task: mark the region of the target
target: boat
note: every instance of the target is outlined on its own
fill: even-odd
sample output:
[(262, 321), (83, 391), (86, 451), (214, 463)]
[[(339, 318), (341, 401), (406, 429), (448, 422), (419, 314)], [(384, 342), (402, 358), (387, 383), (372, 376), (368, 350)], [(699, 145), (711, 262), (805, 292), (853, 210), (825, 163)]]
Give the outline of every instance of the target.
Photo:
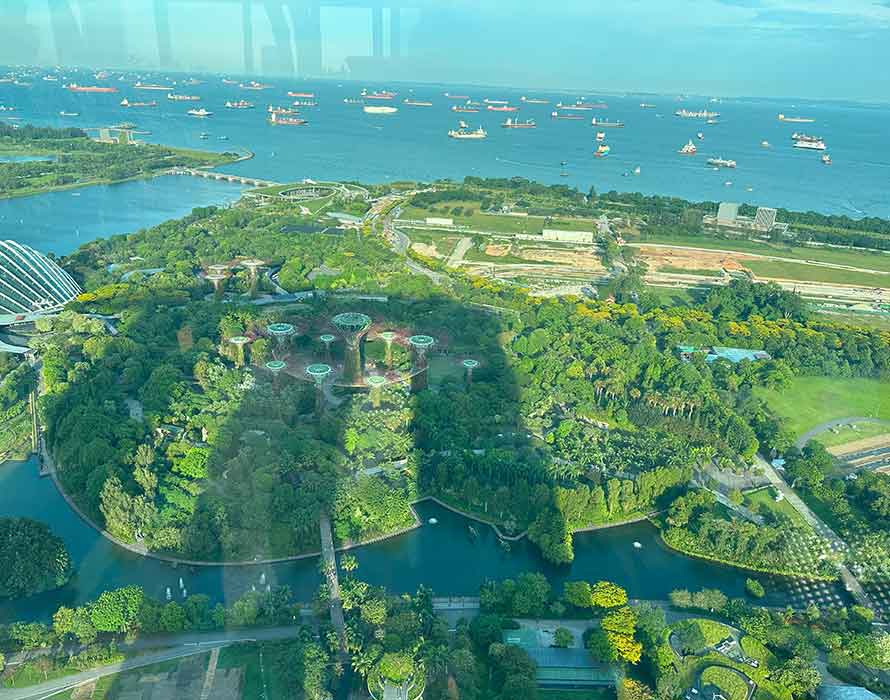
[(304, 98), (311, 99), (315, 98), (315, 93), (309, 92), (300, 92), (288, 91), (287, 96), (295, 98)]
[(690, 139), (687, 144), (682, 147), (678, 152), (683, 155), (695, 155), (697, 152), (697, 148), (693, 142)]
[(561, 171), (559, 175), (561, 176), (559, 177), (568, 177), (569, 174), (567, 172), (563, 171)]
[(448, 92), (444, 92), (444, 97), (451, 99), (467, 100), (470, 99), (469, 96), (465, 95), (458, 95), (452, 94)]
[(815, 119), (803, 117), (790, 117), (780, 113), (777, 118), (780, 121), (788, 123), (814, 123)]
[(229, 109), (254, 109), (254, 104), (248, 101), (244, 100), (240, 100), (235, 102), (229, 101), (225, 102), (225, 107)]
[(767, 140), (763, 140), (761, 143), (761, 147), (766, 148), (771, 148), (771, 144)]
[(551, 113), (551, 118), (555, 119), (568, 120), (581, 120), (585, 118), (582, 115), (574, 114), (562, 114), (556, 110)]
[(514, 106), (504, 105), (499, 105), (487, 104), (487, 111), (498, 112), (517, 112), (519, 108)]
[(707, 164), (716, 168), (728, 168), (733, 169), (737, 167), (736, 161), (720, 158), (710, 158), (707, 160)]
[(702, 132), (698, 132), (697, 134), (697, 138), (700, 140), (704, 140), (704, 135)]
[(624, 128), (624, 123), (621, 121), (611, 121), (604, 119), (597, 119), (595, 116), (591, 121), (591, 125), (602, 128)]
[(643, 545), (638, 541), (634, 541), (632, 544), (635, 549), (642, 549)]
[(180, 85), (187, 86), (193, 86), (198, 85), (204, 82), (200, 80), (195, 78), (190, 78), (181, 82)]
[(318, 107), (318, 102), (312, 99), (299, 99), (292, 102), (292, 106), (299, 107)]
[(348, 98), (344, 98), (343, 102), (346, 104), (363, 104), (362, 100), (358, 98), (352, 98), (346, 97)]
[(363, 110), (366, 114), (381, 115), (387, 115), (396, 113), (399, 109), (397, 107), (381, 105), (364, 105)]
[(395, 97), (397, 93), (386, 91), (382, 91), (368, 92), (366, 89), (361, 91), (361, 97), (365, 99), (374, 100), (391, 100)]
[(537, 127), (536, 122), (532, 119), (528, 119), (524, 121), (519, 121), (508, 117), (501, 125), (503, 128), (516, 129), (533, 129)]
[(506, 105), (510, 102), (506, 100), (493, 100), (486, 97), (483, 101), (484, 104), (491, 105)]
[(172, 93), (167, 93), (167, 99), (171, 101), (181, 102), (188, 101), (200, 101), (201, 98), (199, 96), (191, 95), (184, 95)]
[(475, 540), (478, 536), (478, 533), (476, 529), (472, 524), (468, 524), (468, 534), (471, 540)]
[(548, 100), (537, 98), (529, 98), (523, 95), (519, 100), (527, 104), (536, 104), (545, 105), (550, 104)]
[(111, 128), (115, 129), (126, 130), (132, 130), (136, 129), (136, 124), (129, 122), (123, 122), (112, 126)]
[(0, 112), (8, 112), (15, 111), (16, 108), (14, 106), (10, 106), (0, 105)]
[(428, 523), (432, 525), (434, 525), (438, 523), (438, 522), (437, 518), (433, 517), (431, 517), (428, 519)]
[(605, 132), (597, 132), (596, 135), (596, 140), (601, 142), (605, 140)]
[(140, 82), (137, 82), (132, 86), (136, 89), (142, 90), (159, 91), (171, 91), (175, 88), (173, 86), (157, 84), (148, 84)]
[(556, 104), (556, 110), (575, 111), (589, 111), (595, 109), (605, 109), (609, 106), (605, 103), (590, 103), (579, 100), (571, 104), (560, 102)]
[(830, 155), (828, 154), (823, 154), (821, 158), (822, 163), (827, 165), (831, 165), (832, 161)]
[(678, 109), (674, 114), (679, 117), (693, 119), (703, 119), (710, 120), (715, 119), (720, 116), (718, 112), (713, 112), (706, 110), (692, 111), (684, 109)]
[(712, 119), (706, 119), (706, 124), (711, 125), (717, 124), (719, 123), (717, 119), (710, 118)]
[(267, 89), (272, 87), (271, 85), (265, 84), (255, 81), (251, 81), (247, 83), (240, 83), (239, 86), (241, 89), (258, 91)]
[(191, 109), (187, 111), (187, 115), (199, 118), (205, 118), (210, 116), (214, 113), (202, 108), (198, 109)]
[(203, 133), (199, 134), (199, 138), (202, 140), (206, 140), (208, 139), (210, 135), (206, 132), (201, 132)]
[(653, 109), (657, 106), (655, 105), (650, 103), (646, 103), (644, 102), (639, 104), (640, 108), (645, 109)]
[(819, 150), (821, 151), (826, 149), (825, 143), (821, 140), (808, 139), (806, 140), (796, 140), (793, 147), (808, 150)]
[(458, 129), (453, 129), (448, 131), (448, 136), (454, 139), (475, 140), (484, 139), (487, 137), (487, 133), (482, 126), (472, 131), (465, 122), (460, 121)]
[(479, 109), (475, 107), (463, 105), (465, 106), (462, 106), (455, 105), (451, 107), (451, 111), (458, 113), (478, 113)]
[(46, 75), (47, 76), (43, 76), (42, 80), (44, 81), (51, 82), (56, 82), (60, 79), (56, 76)]
[(597, 149), (595, 153), (595, 157), (602, 158), (608, 156), (610, 152), (610, 147), (605, 144), (601, 144)]
[(795, 132), (790, 138), (795, 141), (814, 142), (818, 142), (823, 140), (822, 137), (818, 136), (809, 135), (802, 132)]
[(59, 116), (64, 117), (77, 117), (81, 115), (77, 112), (72, 112), (64, 111), (64, 110), (59, 112)]
[(414, 99), (410, 98), (406, 98), (402, 103), (409, 106), (416, 106), (429, 107), (434, 106), (432, 102)]
[(303, 126), (308, 124), (307, 120), (298, 117), (280, 116), (273, 112), (268, 120), (269, 124), (276, 125)]
[(280, 107), (269, 105), (267, 108), (267, 112), (270, 114), (276, 114), (280, 116), (298, 114), (300, 110), (284, 107)]
[(142, 102), (130, 101), (126, 98), (123, 98), (119, 104), (122, 107), (128, 108), (149, 107), (157, 107), (158, 102), (154, 101)]
[(72, 83), (65, 86), (65, 88), (71, 92), (78, 93), (117, 93), (118, 91), (117, 87), (105, 86), (82, 86), (76, 83)]
[(232, 85), (237, 85), (238, 81), (230, 79), (224, 78), (223, 77), (222, 82), (223, 84)]
[(638, 166), (634, 169), (633, 173), (636, 177), (637, 176), (641, 174), (641, 170), (640, 166)]
[(220, 135), (219, 137), (218, 135), (218, 140), (225, 141), (226, 141), (230, 138), (228, 136), (224, 135)]
[(499, 536), (498, 541), (499, 545), (507, 552), (511, 552), (511, 546), (510, 542), (503, 538)]

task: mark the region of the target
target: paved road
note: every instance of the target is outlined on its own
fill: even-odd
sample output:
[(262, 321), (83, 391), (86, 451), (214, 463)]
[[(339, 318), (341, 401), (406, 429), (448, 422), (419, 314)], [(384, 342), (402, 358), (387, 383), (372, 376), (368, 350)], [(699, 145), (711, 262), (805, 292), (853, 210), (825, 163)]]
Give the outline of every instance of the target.
[(464, 236), (457, 244), (448, 259), (446, 265), (449, 267), (457, 267), (463, 260), (465, 254), (472, 246), (472, 239)]
[(833, 428), (845, 425), (867, 423), (873, 423), (884, 424), (890, 426), (890, 421), (867, 417), (847, 417), (822, 423), (803, 434), (795, 443), (798, 448), (802, 448), (812, 439), (818, 435)]
[[(811, 510), (787, 484), (769, 462), (757, 454), (756, 462), (775, 488), (780, 491), (788, 502), (796, 509), (821, 537), (827, 540), (832, 551), (841, 557), (848, 548), (847, 544)], [(871, 609), (878, 615), (879, 611), (861, 585), (839, 557), (836, 566), (841, 578), (847, 589), (853, 596), (857, 603)]]

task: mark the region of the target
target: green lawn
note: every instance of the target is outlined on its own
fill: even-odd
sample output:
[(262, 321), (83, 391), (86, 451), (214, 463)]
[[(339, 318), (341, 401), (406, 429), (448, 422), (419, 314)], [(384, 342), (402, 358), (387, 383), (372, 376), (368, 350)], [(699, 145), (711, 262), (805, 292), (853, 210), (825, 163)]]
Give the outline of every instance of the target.
[(745, 494), (743, 505), (758, 514), (763, 507), (775, 513), (779, 513), (787, 517), (800, 526), (806, 529), (811, 529), (797, 510), (786, 500), (776, 502), (774, 498), (774, 491), (770, 488), (765, 488)]
[(890, 381), (859, 378), (810, 377), (803, 376), (794, 378), (788, 387), (774, 390), (756, 389), (755, 393), (766, 400), (772, 409), (780, 416), (784, 417), (793, 434), (799, 436), (823, 422), (851, 416), (872, 417), (890, 420)]
[(669, 274), (688, 275), (694, 275), (708, 277), (714, 277), (718, 278), (723, 276), (721, 270), (705, 269), (686, 269), (669, 265), (665, 265), (658, 268), (658, 272)]
[(537, 216), (516, 216), (500, 214), (484, 214), (479, 211), (480, 201), (461, 201), (451, 201), (437, 205), (433, 209), (410, 206), (403, 207), (401, 218), (409, 220), (423, 220), (428, 217), (447, 218), (453, 219), (455, 225), (468, 227), (475, 230), (494, 233), (539, 235), (545, 227), (558, 230), (587, 231), (597, 232), (596, 222), (589, 219), (555, 218), (548, 222), (547, 217)]
[(817, 439), (821, 443), (826, 447), (835, 447), (867, 438), (875, 437), (881, 435), (890, 434), (890, 426), (881, 424), (869, 423), (856, 424), (855, 431), (852, 426), (847, 425), (836, 427), (837, 432), (827, 431), (819, 435)]
[(646, 290), (657, 297), (661, 306), (665, 308), (670, 308), (676, 306), (690, 306), (699, 294), (695, 289), (680, 288), (671, 288), (647, 285)]
[(744, 260), (744, 265), (752, 271), (758, 278), (770, 278), (852, 285), (859, 285), (870, 287), (890, 288), (890, 275), (854, 271), (781, 261), (759, 260), (749, 260)]
[(726, 668), (717, 666), (712, 666), (705, 669), (701, 675), (700, 685), (703, 687), (710, 685), (720, 689), (721, 694), (725, 696), (728, 700), (746, 700), (748, 689), (747, 683), (734, 672)]
[[(295, 680), (285, 678), (282, 669), (292, 663), (291, 658), (295, 653), (294, 642), (274, 642), (270, 643), (244, 643), (228, 646), (222, 649), (219, 656), (218, 669), (226, 669), (239, 667), (242, 669), (241, 700), (290, 700), (295, 697), (294, 688), (289, 684)], [(260, 662), (260, 652), (262, 648), (263, 658), (262, 668)]]
[(686, 624), (693, 625), (699, 628), (703, 636), (706, 646), (714, 646), (726, 638), (731, 635), (731, 630), (727, 625), (714, 621), (702, 618), (689, 619), (685, 621)]

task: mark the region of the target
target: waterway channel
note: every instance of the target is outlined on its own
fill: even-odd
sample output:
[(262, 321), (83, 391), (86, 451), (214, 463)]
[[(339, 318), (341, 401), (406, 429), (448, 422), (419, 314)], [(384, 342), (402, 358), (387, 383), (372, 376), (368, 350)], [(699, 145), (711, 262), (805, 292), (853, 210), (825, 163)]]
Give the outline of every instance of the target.
[[(527, 541), (516, 542), (505, 552), (491, 529), (476, 523), (477, 537), (470, 537), (466, 519), (428, 501), (416, 507), (423, 526), (404, 535), (355, 549), (360, 576), (371, 584), (386, 586), (391, 592), (413, 592), (421, 583), (432, 588), (436, 595), (475, 595), (484, 580), (509, 578), (525, 571), (541, 571), (560, 589), (563, 581), (609, 579), (627, 588), (633, 598), (666, 599), (673, 588), (717, 588), (732, 596), (743, 596), (747, 572), (686, 557), (663, 547), (653, 527), (645, 522), (575, 536), (575, 560), (571, 566), (556, 567), (547, 563)], [(178, 567), (123, 550), (104, 538), (67, 506), (50, 479), (39, 477), (35, 459), (24, 462), (8, 462), (0, 466), (0, 515), (29, 517), (45, 522), (65, 541), (76, 568), (76, 576), (62, 589), (25, 599), (0, 601), (0, 623), (16, 619), (47, 619), (60, 604), (76, 605), (94, 598), (104, 590), (130, 584), (142, 585), (149, 595), (163, 599), (168, 586), (176, 598), (180, 598), (179, 578), (188, 593), (203, 593), (218, 601), (231, 601), (253, 587), (289, 585), (297, 599), (310, 600), (321, 581), (316, 557), (274, 565), (218, 567)], [(777, 580), (767, 583), (769, 593), (765, 603), (773, 605), (803, 605), (814, 591), (794, 582)], [(839, 596), (838, 585), (825, 593)], [(439, 522), (428, 524), (432, 516)]]

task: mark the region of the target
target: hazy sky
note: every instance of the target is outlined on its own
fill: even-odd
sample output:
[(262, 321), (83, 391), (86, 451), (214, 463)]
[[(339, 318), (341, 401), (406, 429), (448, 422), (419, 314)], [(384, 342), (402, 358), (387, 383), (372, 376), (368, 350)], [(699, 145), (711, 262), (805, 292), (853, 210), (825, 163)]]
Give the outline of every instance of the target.
[[(401, 0), (399, 49), (390, 47), (390, 10), (384, 0), (339, 0), (331, 8), (310, 0), (254, 0), (251, 5), (253, 51), (245, 59), (242, 0), (0, 0), (0, 61), (8, 63), (73, 63), (117, 67), (182, 69), (242, 73), (252, 61), (255, 73), (337, 73), (368, 81), (416, 81), (499, 84), (535, 88), (825, 98), (889, 101), (890, 89), (890, 0), (623, 0), (616, 2), (569, 0), (547, 3), (540, 0)], [(384, 8), (380, 16), (382, 55), (374, 58), (372, 4)], [(164, 56), (156, 7), (166, 7), (170, 52)]]

